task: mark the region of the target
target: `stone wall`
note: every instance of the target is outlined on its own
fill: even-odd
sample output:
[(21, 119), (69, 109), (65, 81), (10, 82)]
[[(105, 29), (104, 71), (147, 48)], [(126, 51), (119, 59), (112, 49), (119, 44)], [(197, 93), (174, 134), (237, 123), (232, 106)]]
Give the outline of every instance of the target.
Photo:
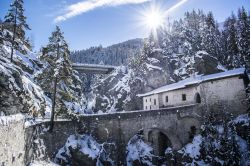
[[(7, 117), (3, 117), (0, 119), (0, 166), (24, 166), (29, 164), (33, 159), (37, 160), (41, 160), (52, 159), (57, 151), (65, 144), (67, 139), (70, 135), (75, 133), (75, 123), (71, 121), (65, 120), (67, 121), (56, 121), (55, 124), (54, 131), (51, 133), (45, 131), (50, 122), (46, 122), (26, 127), (25, 126), (25, 122), (24, 118), (16, 120), (8, 120), (10, 116)], [(5, 122), (1, 121), (1, 120), (5, 118)]]
[(30, 162), (31, 158), (32, 142), (33, 142), (32, 137), (32, 131), (33, 129), (31, 128), (28, 130), (25, 129), (24, 124), (24, 119), (9, 121), (8, 120), (9, 117), (7, 117), (7, 121), (5, 121), (5, 123), (0, 124), (0, 165), (3, 166), (17, 166), (26, 165), (29, 160)]
[[(159, 104), (161, 105), (160, 106), (164, 105), (165, 106), (179, 106), (183, 105), (194, 104), (195, 102), (195, 95), (198, 91), (199, 88), (196, 86), (191, 86), (193, 87), (182, 88), (184, 89), (179, 89), (162, 93), (160, 97), (161, 97), (163, 102)], [(182, 98), (183, 93), (185, 96), (186, 94), (186, 100), (183, 101)], [(168, 97), (168, 101), (167, 103), (165, 99), (167, 95)]]
[(215, 80), (202, 83), (202, 85), (200, 85), (200, 92), (202, 100), (202, 102), (206, 105), (207, 109), (211, 111), (214, 110), (219, 111), (223, 109), (227, 110), (225, 111), (230, 111), (236, 114), (245, 113), (247, 109), (246, 92), (246, 87), (245, 87), (243, 79), (239, 76), (234, 76), (236, 77), (232, 77), (225, 79)]
[[(53, 159), (55, 156), (58, 150), (64, 146), (67, 140), (70, 135), (75, 134), (77, 127), (77, 123), (73, 121), (65, 120), (61, 121), (56, 121), (54, 125), (53, 132), (44, 132), (41, 134), (40, 135), (40, 139), (42, 139), (46, 148), (46, 155), (49, 157), (47, 158)], [(45, 128), (48, 128), (49, 124), (49, 122), (47, 122), (43, 124)]]

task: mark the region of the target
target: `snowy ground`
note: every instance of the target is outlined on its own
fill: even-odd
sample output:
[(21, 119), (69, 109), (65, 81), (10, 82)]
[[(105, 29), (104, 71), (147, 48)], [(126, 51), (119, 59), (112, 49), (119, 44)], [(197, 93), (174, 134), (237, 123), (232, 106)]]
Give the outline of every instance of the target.
[(33, 161), (28, 165), (31, 166), (59, 166), (59, 165), (52, 162), (40, 161)]

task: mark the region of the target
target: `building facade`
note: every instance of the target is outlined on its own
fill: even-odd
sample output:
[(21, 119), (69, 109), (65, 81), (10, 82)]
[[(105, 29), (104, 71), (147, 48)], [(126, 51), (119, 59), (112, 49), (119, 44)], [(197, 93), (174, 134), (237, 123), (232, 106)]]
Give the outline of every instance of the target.
[(246, 89), (249, 79), (246, 73), (244, 68), (238, 68), (240, 69), (231, 70), (224, 72), (208, 75), (203, 76), (199, 75), (192, 77), (186, 79), (176, 83), (164, 86), (147, 93), (138, 95), (138, 96), (143, 98), (143, 109), (148, 110), (161, 109), (161, 108), (181, 106), (195, 104), (201, 104), (205, 105), (208, 109), (225, 109), (233, 111), (237, 111), (242, 110), (242, 112), (246, 111), (248, 104), (246, 100)]

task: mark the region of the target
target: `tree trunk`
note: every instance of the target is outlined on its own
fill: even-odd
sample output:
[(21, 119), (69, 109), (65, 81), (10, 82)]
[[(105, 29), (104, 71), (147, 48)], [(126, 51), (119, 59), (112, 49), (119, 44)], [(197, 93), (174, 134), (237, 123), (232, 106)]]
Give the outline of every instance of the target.
[(11, 59), (10, 57), (12, 63), (13, 61), (13, 57), (14, 45), (16, 32), (17, 20), (17, 8), (16, 6), (15, 15), (15, 20), (13, 32), (12, 44), (11, 51)]
[[(53, 100), (52, 103), (52, 109), (51, 116), (50, 125), (49, 132), (52, 132), (54, 127), (54, 120), (55, 110), (56, 104), (56, 100), (57, 86), (58, 78), (56, 75), (54, 83)], [(58, 43), (57, 50), (57, 59), (59, 59), (59, 45)]]

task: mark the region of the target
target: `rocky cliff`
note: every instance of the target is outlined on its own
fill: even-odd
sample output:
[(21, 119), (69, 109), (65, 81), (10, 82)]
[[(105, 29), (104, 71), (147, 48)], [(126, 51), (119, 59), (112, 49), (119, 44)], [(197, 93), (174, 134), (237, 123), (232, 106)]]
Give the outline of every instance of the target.
[(34, 76), (38, 71), (42, 65), (31, 51), (24, 47), (28, 53), (27, 55), (23, 55), (17, 51), (14, 54), (14, 59), (12, 64), (9, 59), (10, 54), (10, 50), (6, 47), (1, 47), (0, 64), (0, 109), (1, 107), (0, 113), (4, 115), (10, 115), (18, 113), (28, 113), (36, 117), (40, 112), (43, 116), (46, 110), (46, 105), (48, 106), (50, 102), (45, 96), (41, 88), (37, 85), (33, 79)]

